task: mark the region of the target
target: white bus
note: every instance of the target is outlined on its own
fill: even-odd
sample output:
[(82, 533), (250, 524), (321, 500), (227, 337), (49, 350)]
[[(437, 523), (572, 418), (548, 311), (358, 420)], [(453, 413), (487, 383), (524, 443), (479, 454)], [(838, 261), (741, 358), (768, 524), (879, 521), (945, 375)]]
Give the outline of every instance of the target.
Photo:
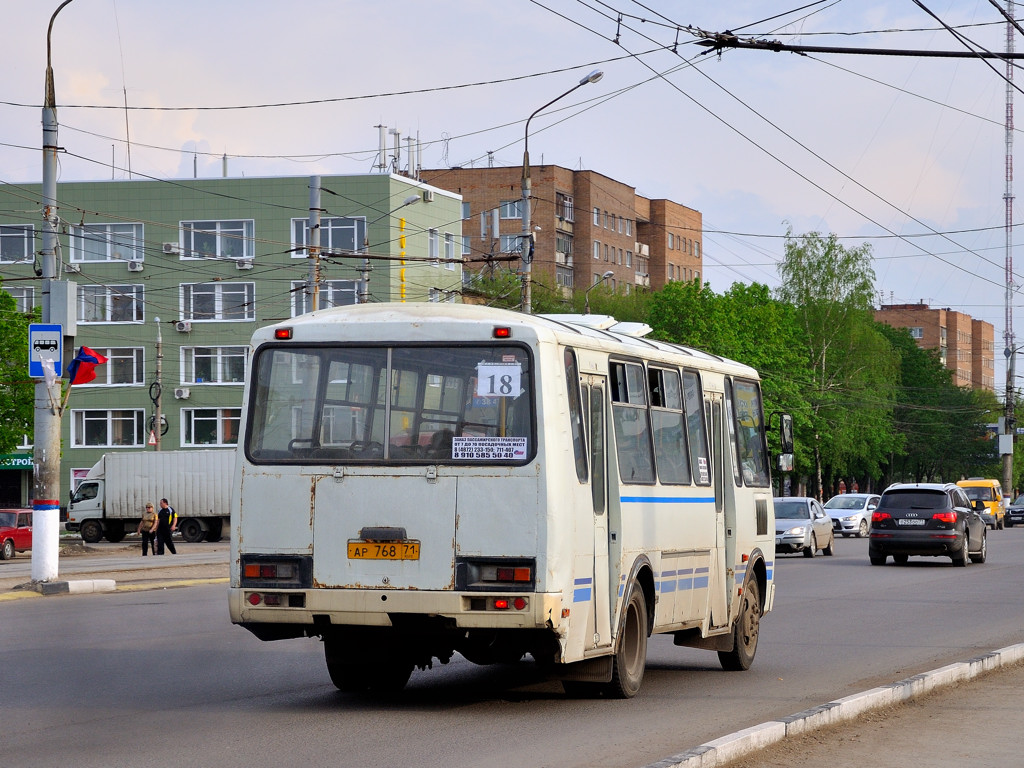
[(414, 669), (448, 662), (456, 652), (475, 663), (516, 662), (528, 653), (571, 693), (632, 697), (641, 686), (650, 634), (671, 633), (676, 644), (716, 650), (725, 669), (748, 669), (756, 651), (760, 619), (774, 601), (774, 523), (765, 422), (757, 372), (743, 365), (684, 347), (643, 338), (647, 325), (618, 323), (605, 316), (534, 316), (484, 307), (448, 304), (369, 304), (314, 312), (255, 332), (232, 502), (230, 618), (265, 641), (306, 636), (322, 638), (330, 679), (341, 690), (400, 691)]

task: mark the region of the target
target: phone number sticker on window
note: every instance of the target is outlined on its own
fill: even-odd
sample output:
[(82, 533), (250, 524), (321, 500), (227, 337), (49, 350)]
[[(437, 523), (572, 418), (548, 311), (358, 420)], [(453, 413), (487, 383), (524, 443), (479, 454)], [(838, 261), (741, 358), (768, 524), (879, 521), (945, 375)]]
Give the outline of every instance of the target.
[(527, 437), (454, 437), (452, 448), (452, 458), (458, 460), (520, 460), (526, 458), (527, 448)]

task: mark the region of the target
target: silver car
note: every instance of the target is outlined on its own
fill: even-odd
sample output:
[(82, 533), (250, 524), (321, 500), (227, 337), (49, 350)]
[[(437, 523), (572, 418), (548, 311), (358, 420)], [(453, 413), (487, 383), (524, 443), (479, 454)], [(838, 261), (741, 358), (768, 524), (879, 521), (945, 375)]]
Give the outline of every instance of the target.
[(814, 557), (817, 550), (821, 550), (824, 555), (831, 556), (834, 552), (834, 534), (831, 520), (817, 500), (809, 497), (776, 497), (774, 501), (776, 536), (776, 551), (780, 553), (787, 552), (802, 552), (805, 557)]
[(834, 532), (845, 537), (852, 536), (863, 538), (867, 536), (870, 526), (872, 513), (879, 503), (880, 498), (878, 494), (849, 493), (837, 495), (824, 504), (824, 508), (831, 518)]

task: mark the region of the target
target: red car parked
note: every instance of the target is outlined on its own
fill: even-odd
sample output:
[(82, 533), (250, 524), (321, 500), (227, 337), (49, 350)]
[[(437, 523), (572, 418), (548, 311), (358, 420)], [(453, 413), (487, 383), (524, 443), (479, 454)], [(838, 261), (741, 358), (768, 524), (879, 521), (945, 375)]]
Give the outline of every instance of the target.
[(0, 560), (8, 560), (13, 558), (16, 552), (31, 550), (32, 546), (32, 510), (12, 509), (8, 510), (0, 509)]

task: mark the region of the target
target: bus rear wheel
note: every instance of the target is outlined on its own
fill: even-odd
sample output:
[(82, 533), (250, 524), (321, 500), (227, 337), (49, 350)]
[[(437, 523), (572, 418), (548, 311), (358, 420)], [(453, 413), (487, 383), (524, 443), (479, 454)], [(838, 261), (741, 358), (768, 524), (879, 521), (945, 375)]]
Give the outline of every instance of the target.
[(324, 637), (325, 658), (330, 678), (337, 689), (344, 692), (386, 694), (398, 693), (404, 688), (410, 677), (415, 664), (405, 655), (385, 642), (375, 648), (358, 643), (346, 643), (341, 638)]
[(730, 651), (719, 651), (718, 655), (723, 669), (730, 671), (740, 671), (750, 669), (757, 649), (761, 611), (760, 592), (758, 582), (751, 578), (744, 588), (740, 603), (740, 607), (733, 631), (734, 648)]
[(614, 657), (612, 679), (605, 687), (606, 695), (615, 698), (632, 698), (639, 691), (645, 671), (648, 639), (647, 605), (641, 586), (634, 582), (629, 601), (625, 609), (625, 619), (620, 640)]

